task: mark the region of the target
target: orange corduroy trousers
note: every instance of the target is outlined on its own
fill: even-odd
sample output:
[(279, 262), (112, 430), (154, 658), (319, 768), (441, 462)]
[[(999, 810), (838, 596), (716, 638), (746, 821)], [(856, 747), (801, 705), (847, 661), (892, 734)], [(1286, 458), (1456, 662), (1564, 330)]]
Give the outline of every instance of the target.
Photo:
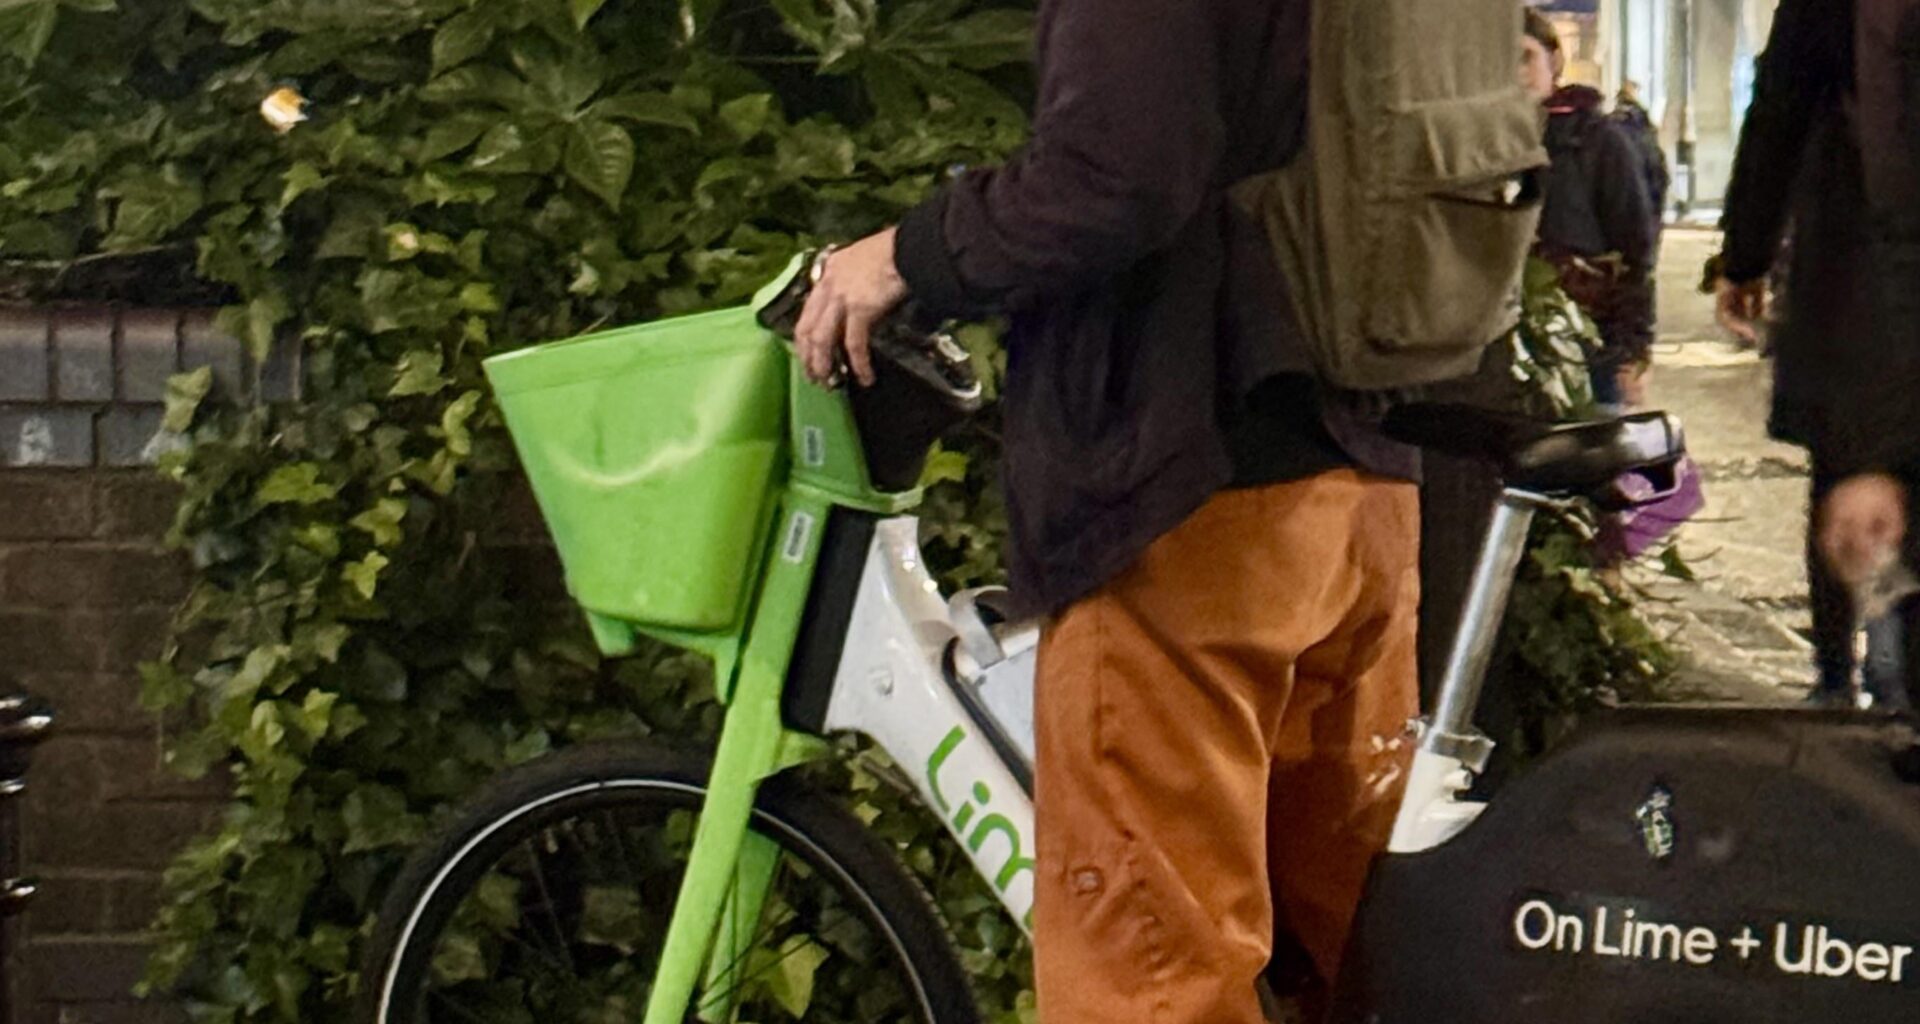
[(1386, 845), (1412, 748), (1405, 730), (1417, 707), (1418, 504), (1415, 486), (1342, 469), (1297, 482), (1223, 491), (1149, 549), (1126, 573), (1050, 622), (1041, 646), (1036, 697), (1038, 873), (1035, 916), (1038, 1007), (1042, 1024), (1257, 1024), (1262, 1018), (1255, 982), (1269, 960), (1276, 924), (1295, 935), (1325, 978), (1334, 974), (1371, 859)]

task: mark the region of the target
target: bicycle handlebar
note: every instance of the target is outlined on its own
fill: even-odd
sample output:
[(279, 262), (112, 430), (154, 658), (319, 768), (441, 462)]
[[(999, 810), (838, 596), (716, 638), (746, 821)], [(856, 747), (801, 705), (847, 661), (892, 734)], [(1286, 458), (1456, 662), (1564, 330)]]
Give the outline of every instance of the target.
[[(870, 387), (847, 387), (843, 352), (838, 358), (836, 388), (847, 391), (873, 484), (883, 491), (908, 491), (917, 485), (929, 446), (941, 435), (982, 408), (985, 393), (967, 352), (939, 324), (931, 324), (910, 299), (876, 324), (869, 341), (877, 381)], [(758, 311), (759, 323), (791, 344), (797, 323), (819, 275), (826, 253), (809, 254), (807, 272), (794, 275), (793, 280)]]

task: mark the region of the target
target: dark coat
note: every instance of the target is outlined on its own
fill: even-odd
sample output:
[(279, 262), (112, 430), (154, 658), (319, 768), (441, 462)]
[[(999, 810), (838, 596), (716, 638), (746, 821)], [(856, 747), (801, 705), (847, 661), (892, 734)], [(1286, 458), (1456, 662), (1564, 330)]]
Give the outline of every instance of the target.
[[(1794, 233), (1785, 310), (1774, 330), (1775, 390), (1769, 429), (1781, 439), (1807, 445), (1835, 475), (1914, 466), (1920, 458), (1920, 249), (1912, 171), (1916, 73), (1895, 44), (1901, 12), (1912, 0), (1861, 0), (1857, 4), (1813, 0), (1783, 0), (1759, 66), (1754, 99), (1739, 143), (1723, 224), (1726, 233), (1724, 274), (1736, 283), (1757, 280), (1767, 273), (1790, 215)], [(1856, 88), (1856, 46), (1864, 38), (1872, 50), (1858, 66), (1873, 69), (1868, 89)], [(1920, 32), (1907, 31), (1909, 55)], [(1869, 196), (1868, 180), (1880, 182)]]
[(1642, 104), (1622, 98), (1610, 116), (1634, 144), (1641, 156), (1642, 173), (1655, 219), (1657, 224), (1664, 209), (1671, 183), (1671, 177), (1665, 154), (1649, 113)]
[(1544, 140), (1551, 160), (1539, 235), (1543, 244), (1591, 257), (1617, 252), (1629, 267), (1645, 269), (1652, 265), (1655, 240), (1650, 229), (1653, 207), (1649, 197), (1642, 158), (1636, 144), (1619, 125), (1601, 112), (1602, 94), (1586, 86), (1566, 86), (1548, 102), (1550, 116)]
[[(1623, 128), (1600, 111), (1602, 94), (1586, 86), (1566, 86), (1548, 101), (1550, 116), (1544, 140), (1550, 157), (1539, 237), (1540, 252), (1561, 267), (1563, 284), (1595, 319), (1613, 358), (1636, 358), (1645, 354), (1653, 339), (1653, 294), (1651, 274), (1656, 242), (1655, 210), (1648, 195), (1642, 153)], [(1613, 254), (1623, 263), (1610, 278), (1590, 277), (1574, 261), (1592, 261)]]
[(1039, 93), (1031, 144), (1003, 167), (970, 171), (902, 220), (895, 259), (914, 296), (932, 312), (950, 316), (1010, 315), (1009, 367), (1002, 405), (1007, 439), (1004, 468), (1012, 543), (1008, 556), (1016, 600), (1027, 610), (1055, 610), (1106, 582), (1229, 481), (1235, 472), (1221, 425), (1226, 409), (1273, 372), (1308, 368), (1272, 330), (1292, 321), (1284, 302), (1260, 320), (1267, 333), (1237, 331), (1222, 295), (1232, 273), (1235, 223), (1224, 194), (1229, 184), (1292, 159), (1304, 140), (1308, 13), (1304, 0), (1047, 0), (1041, 5), (1038, 34)]

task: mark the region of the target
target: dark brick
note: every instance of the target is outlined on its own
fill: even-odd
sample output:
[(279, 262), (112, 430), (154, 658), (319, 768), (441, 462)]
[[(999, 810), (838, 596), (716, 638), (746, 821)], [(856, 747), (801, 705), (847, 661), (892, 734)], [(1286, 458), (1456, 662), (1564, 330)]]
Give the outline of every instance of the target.
[(35, 610), (0, 610), (0, 665), (11, 673), (85, 671), (98, 666), (103, 622), (100, 616), (64, 615)]
[(55, 371), (55, 398), (67, 402), (109, 402), (114, 396), (113, 340), (116, 321), (112, 312), (107, 310), (63, 312), (52, 319), (52, 347)]
[(106, 926), (108, 930), (124, 933), (142, 933), (151, 927), (163, 904), (160, 878), (157, 874), (119, 878), (112, 883), (108, 894)]
[(111, 551), (59, 545), (15, 549), (0, 559), (0, 603), (17, 606), (66, 607), (81, 605), (99, 606), (98, 592), (110, 581)]
[(104, 606), (118, 608), (160, 606), (170, 609), (186, 596), (191, 583), (191, 565), (185, 554), (148, 544), (113, 548), (112, 582), (104, 594)]
[(4, 960), (0, 960), (0, 985), (4, 985), (5, 1000), (11, 1019), (7, 1024), (57, 1024), (57, 1006), (36, 1002), (25, 976), (27, 972), (23, 948), (23, 931), (18, 922), (0, 922), (0, 945), (4, 945)]
[(29, 310), (0, 308), (0, 401), (44, 401), (49, 397), (50, 373), (48, 320), (44, 313)]
[(163, 869), (190, 840), (205, 833), (218, 819), (223, 805), (215, 802), (130, 802), (102, 804), (77, 814), (32, 815), (26, 825), (22, 842), (28, 871), (61, 868), (124, 869), (155, 871)]
[[(86, 738), (57, 733), (35, 752), (26, 777), (27, 787), (21, 800), (27, 832), (36, 831), (44, 819), (71, 816), (76, 810), (91, 815), (103, 801), (101, 795), (103, 766), (98, 763)], [(46, 861), (42, 870), (81, 866)]]
[(35, 1002), (25, 1008), (26, 1016), (17, 1020), (14, 1024), (187, 1024), (190, 1018), (182, 1005), (156, 1001), (146, 1002), (89, 1002), (77, 1003)]
[(110, 737), (88, 738), (90, 753), (100, 774), (99, 799), (108, 802), (135, 801), (154, 803), (211, 803), (225, 800), (229, 794), (223, 772), (218, 769), (199, 779), (189, 779), (170, 769), (162, 761), (157, 733), (141, 739)]
[(281, 336), (274, 341), (265, 360), (259, 368), (259, 396), (264, 401), (274, 403), (298, 402), (302, 394), (303, 348), (299, 337)]
[(132, 988), (141, 979), (149, 949), (148, 944), (133, 938), (86, 938), (43, 939), (28, 944), (21, 958), (30, 978), (29, 987), (37, 1001), (84, 1003), (130, 1001)]
[(187, 586), (187, 565), (182, 555), (146, 547), (116, 547), (59, 545), (16, 549), (1, 560), (0, 603), (52, 607), (115, 608), (173, 604), (183, 597)]
[(212, 368), (216, 393), (231, 401), (246, 396), (242, 342), (219, 330), (214, 323), (215, 313), (210, 310), (194, 310), (186, 313), (179, 323), (181, 370), (193, 370), (205, 365)]
[(27, 780), (26, 804), (30, 820), (68, 815), (73, 808), (122, 803), (205, 803), (223, 800), (228, 795), (224, 780), (218, 771), (198, 780), (185, 778), (163, 765), (157, 731), (150, 728), (144, 736), (80, 735), (62, 731), (36, 752)]
[(179, 485), (153, 472), (131, 471), (97, 474), (95, 501), (97, 510), (94, 535), (107, 539), (160, 541), (170, 529), (180, 500)]
[(181, 316), (178, 312), (158, 310), (133, 310), (122, 314), (120, 338), (117, 353), (119, 396), (124, 400), (140, 402), (157, 402), (165, 399), (168, 379), (179, 371), (179, 331)]
[[(191, 817), (196, 809), (227, 800), (228, 790), (226, 772), (209, 772), (205, 778), (184, 778), (161, 763), (156, 733), (145, 736), (76, 736), (61, 734), (37, 750), (27, 776), (27, 829), (30, 835), (80, 813), (94, 816), (112, 809), (172, 809)], [(51, 862), (48, 868), (70, 866)]]
[(120, 611), (107, 618), (96, 667), (111, 672), (132, 671), (140, 662), (154, 659), (164, 646), (171, 624), (171, 612), (163, 609), (134, 609)]
[(25, 916), (25, 931), (30, 941), (47, 936), (93, 935), (109, 931), (109, 899), (113, 883), (99, 878), (43, 873), (36, 877), (39, 889)]
[(0, 542), (64, 539), (83, 537), (92, 532), (94, 495), (89, 475), (67, 471), (0, 471)]
[(166, 550), (153, 545), (109, 548), (108, 576), (94, 598), (99, 607), (119, 609), (149, 607), (172, 608), (184, 598), (190, 585), (190, 565), (184, 553)]
[(160, 455), (181, 443), (183, 438), (164, 429), (164, 407), (157, 405), (118, 405), (107, 408), (97, 419), (97, 460), (100, 465), (115, 468), (150, 466)]
[(9, 681), (22, 689), (45, 698), (54, 705), (59, 736), (106, 733), (125, 735), (151, 736), (158, 725), (157, 716), (137, 706), (140, 680), (134, 673), (110, 674), (86, 672), (38, 672), (17, 674)]
[(0, 407), (0, 466), (23, 467), (89, 467), (94, 463), (93, 429), (94, 409), (81, 407), (16, 405)]

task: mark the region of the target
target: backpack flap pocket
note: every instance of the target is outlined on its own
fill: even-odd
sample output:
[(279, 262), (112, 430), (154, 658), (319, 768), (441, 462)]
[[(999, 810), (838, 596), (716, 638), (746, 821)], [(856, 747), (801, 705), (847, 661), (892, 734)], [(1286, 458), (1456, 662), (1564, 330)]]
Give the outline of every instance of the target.
[(1540, 170), (1547, 160), (1540, 141), (1540, 110), (1515, 90), (1399, 111), (1384, 120), (1368, 187), (1373, 194), (1363, 232), (1368, 265), (1379, 269), (1366, 288), (1360, 323), (1370, 345), (1381, 350), (1475, 353), (1510, 329), (1515, 319), (1521, 273), (1537, 229), (1541, 201)]

